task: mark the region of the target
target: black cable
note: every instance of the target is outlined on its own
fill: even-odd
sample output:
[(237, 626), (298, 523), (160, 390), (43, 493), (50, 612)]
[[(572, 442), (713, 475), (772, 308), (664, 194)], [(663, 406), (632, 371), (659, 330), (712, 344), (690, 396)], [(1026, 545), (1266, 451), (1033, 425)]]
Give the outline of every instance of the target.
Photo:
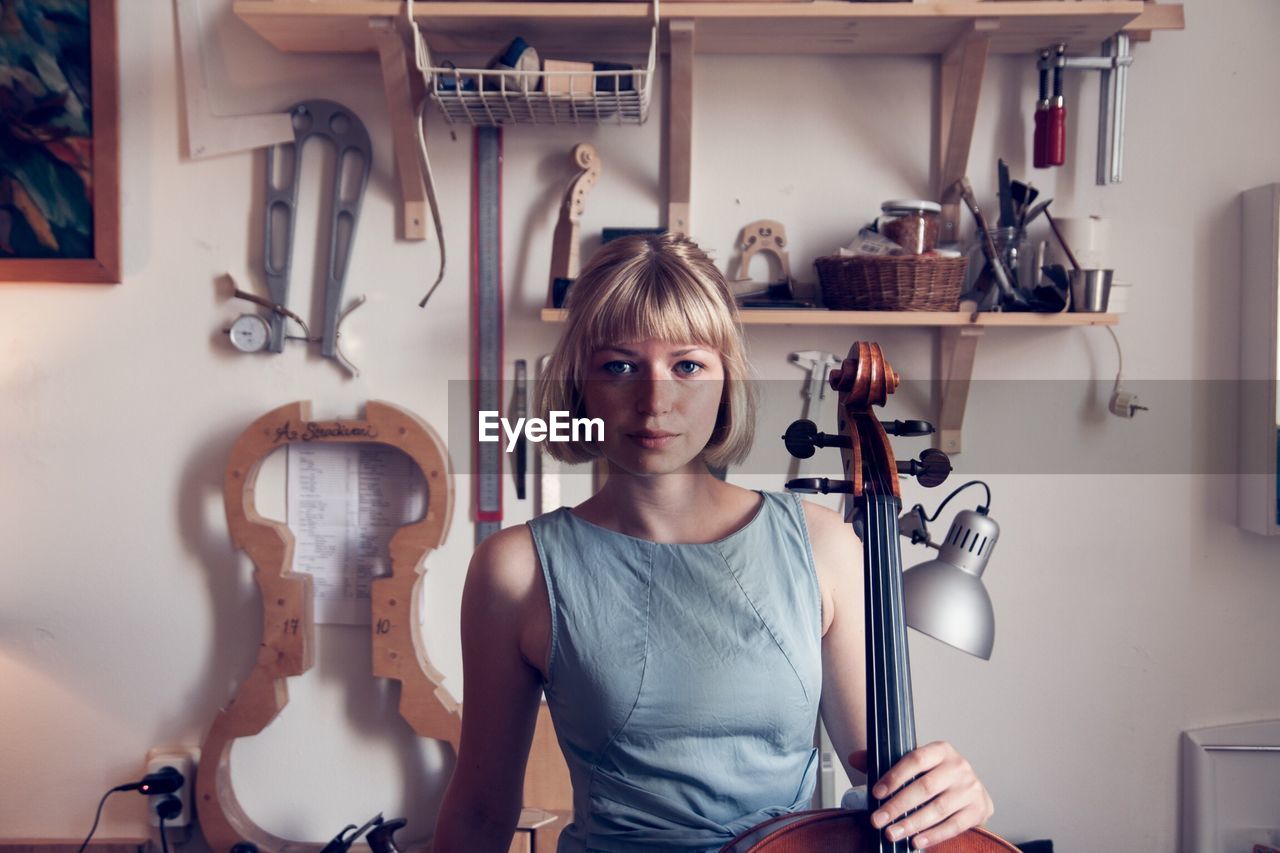
[(163, 853), (169, 853), (169, 851), (165, 826), (165, 816), (163, 810), (159, 815), (159, 832), (162, 843), (162, 849)]
[(935, 521), (948, 502), (963, 490), (968, 487), (974, 485), (981, 485), (986, 491), (987, 500), (985, 504), (978, 507), (978, 511), (985, 515), (989, 510), (992, 499), (990, 487), (983, 481), (977, 480), (971, 480), (958, 487), (949, 495), (942, 502), (936, 509), (932, 516), (927, 517), (926, 521), (931, 522)]
[(109, 789), (103, 796), (99, 803), (93, 824), (87, 836), (78, 849), (77, 853), (83, 853), (97, 828), (103, 808), (108, 797), (114, 792), (131, 789), (129, 785), (121, 785)]
[(182, 813), (183, 807), (181, 800), (177, 797), (170, 795), (165, 797), (154, 807), (159, 820), (159, 828), (162, 845), (163, 853), (169, 853), (165, 823), (166, 819), (174, 819)]

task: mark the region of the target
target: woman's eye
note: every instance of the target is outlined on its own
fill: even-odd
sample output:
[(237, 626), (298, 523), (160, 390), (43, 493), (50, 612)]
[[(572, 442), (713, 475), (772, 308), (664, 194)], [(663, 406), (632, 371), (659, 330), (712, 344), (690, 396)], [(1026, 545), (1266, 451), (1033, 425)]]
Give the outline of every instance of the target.
[(695, 375), (703, 370), (705, 366), (695, 361), (689, 360), (685, 360), (678, 363), (677, 367), (677, 371), (684, 375)]
[(605, 371), (610, 374), (619, 376), (628, 375), (634, 372), (634, 366), (627, 362), (623, 361), (609, 361), (602, 366)]

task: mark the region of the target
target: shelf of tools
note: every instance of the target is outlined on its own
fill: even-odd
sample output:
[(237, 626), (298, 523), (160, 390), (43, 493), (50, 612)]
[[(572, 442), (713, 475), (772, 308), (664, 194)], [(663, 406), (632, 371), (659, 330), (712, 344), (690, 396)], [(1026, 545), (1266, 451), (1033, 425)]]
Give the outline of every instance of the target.
[[(956, 242), (959, 236), (961, 195), (987, 58), (994, 53), (1038, 56), (1049, 49), (1048, 65), (1070, 67), (1084, 50), (1104, 53), (1083, 64), (1109, 73), (1128, 67), (1130, 43), (1150, 40), (1152, 32), (1184, 29), (1182, 5), (1131, 0), (1080, 0), (1074, 2), (950, 0), (922, 3), (849, 3), (842, 0), (766, 2), (668, 2), (664, 8), (661, 46), (669, 57), (665, 103), (666, 198), (663, 221), (670, 230), (689, 232), (691, 211), (694, 54), (900, 54), (936, 56), (939, 69), (933, 170), (935, 195), (942, 204), (941, 241)], [(414, 73), (404, 31), (407, 15), (435, 54), (485, 55), (493, 52), (496, 42), (518, 33), (547, 54), (572, 53), (588, 40), (597, 55), (644, 53), (636, 38), (653, 34), (651, 50), (656, 50), (657, 12), (649, 2), (414, 2), (409, 13), (407, 0), (235, 0), (234, 13), (280, 50), (294, 52), (370, 52), (380, 55), (404, 206), (405, 239), (426, 238), (423, 170), (418, 163), (414, 106), (426, 95), (424, 81)], [(1015, 326), (1052, 327), (1115, 324), (1115, 315), (794, 311), (744, 311), (746, 324), (912, 326), (932, 329), (935, 336), (938, 446), (949, 453), (960, 452), (964, 412), (976, 349), (985, 328)], [(1123, 106), (1114, 96), (1103, 109), (1118, 117), (1099, 134), (1123, 134)], [(459, 84), (439, 75), (433, 84), (436, 97), (452, 98)], [(457, 120), (474, 120), (478, 110), (466, 105)], [(1104, 83), (1112, 92), (1123, 71)], [(548, 308), (543, 318), (553, 322), (560, 315)]]

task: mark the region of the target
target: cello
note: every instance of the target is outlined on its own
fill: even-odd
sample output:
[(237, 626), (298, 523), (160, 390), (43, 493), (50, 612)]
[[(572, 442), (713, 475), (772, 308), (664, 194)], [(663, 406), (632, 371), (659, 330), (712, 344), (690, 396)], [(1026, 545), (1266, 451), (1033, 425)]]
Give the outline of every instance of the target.
[[(872, 406), (883, 406), (900, 381), (876, 343), (856, 342), (839, 369), (831, 371), (829, 383), (839, 394), (838, 435), (821, 434), (810, 420), (793, 422), (783, 437), (791, 454), (806, 459), (819, 447), (840, 447), (846, 479), (812, 478), (788, 481), (791, 491), (847, 494), (846, 520), (862, 528), (864, 576), (868, 778), (874, 781), (916, 747), (905, 620), (903, 609), (898, 519), (901, 508), (898, 474), (915, 475), (924, 486), (938, 486), (950, 472), (950, 462), (940, 450), (925, 450), (919, 461), (896, 462), (883, 424), (872, 411)], [(905, 853), (911, 849), (907, 838), (892, 842), (870, 824), (870, 817), (883, 801), (871, 796), (866, 810), (828, 809), (805, 811), (776, 817), (745, 831), (722, 849), (721, 853)], [(1017, 853), (1017, 848), (984, 829), (976, 828), (927, 848), (942, 853)], [(895, 435), (921, 435), (933, 430), (920, 422), (895, 422), (889, 425)]]

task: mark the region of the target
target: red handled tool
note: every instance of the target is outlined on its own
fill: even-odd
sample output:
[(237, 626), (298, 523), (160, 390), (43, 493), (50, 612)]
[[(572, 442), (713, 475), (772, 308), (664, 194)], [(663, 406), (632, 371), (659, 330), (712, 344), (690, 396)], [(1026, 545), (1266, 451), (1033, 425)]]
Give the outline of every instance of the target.
[(1058, 45), (1053, 70), (1053, 97), (1048, 112), (1048, 128), (1046, 144), (1046, 158), (1048, 166), (1062, 166), (1065, 162), (1066, 134), (1066, 112), (1062, 81), (1064, 66), (1065, 45)]
[(1039, 96), (1034, 117), (1033, 154), (1033, 168), (1049, 168), (1048, 136), (1049, 132), (1049, 112), (1051, 104), (1049, 93), (1049, 68), (1050, 54), (1047, 50), (1041, 52), (1039, 66)]

